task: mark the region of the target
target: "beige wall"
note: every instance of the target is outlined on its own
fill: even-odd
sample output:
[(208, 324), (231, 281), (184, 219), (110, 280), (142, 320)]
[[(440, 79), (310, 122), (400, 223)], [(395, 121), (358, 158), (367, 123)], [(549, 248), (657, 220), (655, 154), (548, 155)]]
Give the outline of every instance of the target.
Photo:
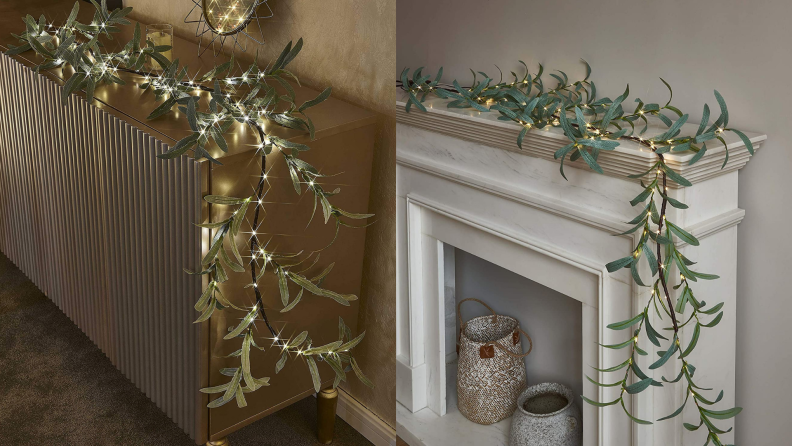
[(560, 69), (575, 77), (583, 73), (580, 57), (590, 61), (600, 96), (616, 97), (628, 82), (633, 95), (659, 102), (668, 98), (661, 76), (675, 88), (674, 103), (691, 114), (692, 122), (698, 122), (703, 104), (718, 107), (711, 90), (718, 89), (730, 107), (730, 124), (737, 128), (766, 133), (769, 139), (755, 158), (740, 173), (739, 205), (748, 213), (739, 228), (737, 285), (738, 295), (737, 316), (737, 403), (746, 409), (736, 422), (736, 443), (752, 445), (789, 444), (788, 424), (792, 387), (786, 384), (792, 364), (792, 325), (787, 321), (792, 310), (788, 281), (792, 242), (786, 231), (791, 215), (787, 184), (792, 166), (792, 152), (789, 137), (789, 93), (785, 78), (792, 70), (789, 19), (792, 14), (792, 2), (776, 0), (728, 0), (670, 1), (574, 0), (550, 2), (456, 0), (452, 1), (400, 0), (397, 15), (397, 74), (405, 66), (445, 67), (446, 81), (456, 77), (470, 83), (469, 67), (495, 75), (497, 63), (506, 73), (518, 70), (517, 59), (522, 59), (534, 69), (539, 61), (551, 70)]
[[(258, 47), (260, 61), (273, 60), (290, 40), (304, 39), (303, 51), (288, 67), (307, 85), (321, 89), (332, 85), (334, 96), (384, 114), (380, 122), (371, 189), (370, 211), (377, 215), (377, 222), (368, 229), (359, 328), (367, 331), (366, 339), (356, 350), (362, 368), (378, 387), (372, 391), (352, 378), (348, 387), (350, 394), (391, 425), (395, 426), (395, 239), (395, 122), (393, 116), (393, 73), (395, 69), (395, 0), (335, 0), (331, 1), (299, 0), (269, 0), (274, 17), (262, 21), (266, 43), (259, 47), (251, 42), (246, 54), (237, 54), (237, 58), (251, 60)], [(178, 36), (195, 40), (195, 26), (182, 23), (194, 3), (189, 0), (125, 0), (125, 5), (135, 8), (131, 17), (145, 23), (172, 23)], [(208, 51), (204, 57), (212, 57)]]

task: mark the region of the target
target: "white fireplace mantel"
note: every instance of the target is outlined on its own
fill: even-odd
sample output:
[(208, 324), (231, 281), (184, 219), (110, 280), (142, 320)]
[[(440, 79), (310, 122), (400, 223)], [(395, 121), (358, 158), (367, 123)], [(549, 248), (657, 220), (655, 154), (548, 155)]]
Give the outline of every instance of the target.
[[(583, 373), (604, 383), (619, 379), (590, 369), (615, 365), (626, 359), (627, 352), (601, 349), (595, 343), (621, 343), (630, 335), (605, 329), (607, 324), (628, 318), (644, 308), (650, 289), (636, 286), (625, 270), (609, 275), (604, 265), (631, 252), (635, 235), (616, 236), (638, 212), (628, 202), (641, 191), (637, 180), (626, 179), (626, 175), (643, 172), (653, 164), (657, 157), (637, 144), (624, 143), (613, 152), (602, 152), (598, 161), (606, 175), (595, 174), (581, 161), (564, 164), (568, 182), (561, 177), (553, 152), (567, 143), (559, 129), (530, 131), (521, 150), (515, 145), (520, 126), (496, 120), (497, 114), (446, 108), (444, 100), (427, 101), (428, 112), (404, 111), (404, 101), (397, 101), (397, 432), (413, 446), (452, 444), (507, 444), (508, 421), (487, 428), (465, 420), (446, 403), (453, 400), (453, 383), (446, 382), (443, 277), (443, 244), (452, 245), (566, 295), (582, 303)], [(683, 211), (669, 207), (668, 218), (689, 230), (702, 242), (700, 247), (680, 245), (683, 254), (697, 261), (700, 270), (720, 275), (720, 280), (696, 283), (697, 296), (712, 303), (725, 302), (724, 318), (716, 328), (704, 331), (691, 361), (698, 367), (697, 381), (725, 391), (722, 408), (735, 404), (736, 277), (737, 225), (745, 214), (737, 205), (738, 170), (750, 160), (747, 150), (736, 135), (725, 133), (730, 159), (722, 170), (726, 149), (713, 143), (705, 157), (693, 166), (686, 165), (692, 154), (666, 154), (666, 162), (694, 184), (687, 188), (670, 185), (669, 195), (691, 206)], [(675, 446), (703, 444), (700, 433), (686, 432), (678, 418), (650, 426), (632, 425), (618, 406), (601, 408), (585, 405), (584, 410), (584, 446)], [(684, 399), (683, 387), (650, 388), (633, 399), (628, 406), (639, 418), (654, 420), (674, 412)], [(584, 395), (600, 401), (617, 398), (619, 389), (598, 388), (584, 379)], [(671, 360), (654, 377), (677, 375)], [(640, 364), (645, 372), (658, 350), (652, 348)], [(746, 132), (758, 151), (765, 135)], [(695, 132), (697, 125), (687, 124), (682, 132)], [(664, 130), (652, 126), (646, 137)], [(652, 321), (654, 326), (664, 326), (665, 321)], [(691, 334), (683, 331), (683, 344)], [(654, 347), (644, 340), (641, 346)]]

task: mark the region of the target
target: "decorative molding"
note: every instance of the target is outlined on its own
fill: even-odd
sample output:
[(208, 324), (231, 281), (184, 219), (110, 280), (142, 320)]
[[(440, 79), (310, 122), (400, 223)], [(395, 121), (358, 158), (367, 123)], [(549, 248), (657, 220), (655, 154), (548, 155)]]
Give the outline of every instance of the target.
[(338, 397), (337, 415), (376, 446), (396, 446), (396, 430), (347, 393), (344, 389), (339, 388)]
[[(396, 101), (396, 122), (509, 151), (553, 161), (555, 152), (569, 142), (559, 128), (536, 129), (528, 132), (523, 142), (523, 150), (516, 143), (521, 127), (513, 122), (497, 121), (498, 113), (485, 113), (467, 109), (447, 109), (445, 100), (433, 98), (426, 101), (427, 113), (414, 109), (409, 113), (405, 111), (405, 101)], [(740, 169), (746, 165), (750, 156), (745, 146), (737, 136), (730, 132), (724, 132), (723, 136), (728, 145), (730, 162), (721, 170), (725, 155), (725, 148), (719, 143), (709, 143), (707, 156), (692, 166), (687, 165), (694, 153), (688, 152), (681, 154), (669, 153), (665, 155), (666, 163), (672, 168), (694, 184)], [(601, 151), (598, 162), (606, 175), (635, 182), (640, 181), (625, 178), (627, 176), (646, 171), (652, 166), (656, 159), (654, 155), (637, 143), (624, 141), (615, 151)], [(745, 132), (754, 145), (755, 150), (759, 150), (767, 135), (750, 132)], [(565, 166), (588, 170), (590, 168), (581, 160), (574, 162), (566, 161)], [(681, 133), (695, 134), (697, 124), (684, 124)], [(664, 129), (657, 126), (650, 126), (646, 133), (646, 137), (661, 133)], [(670, 182), (669, 189), (680, 188), (676, 183)], [(403, 92), (397, 89), (397, 97), (403, 96)], [(648, 175), (642, 179), (649, 179)]]
[[(416, 366), (409, 365), (410, 359), (404, 356), (398, 356), (396, 362), (396, 374), (397, 380), (396, 399), (413, 412), (427, 406), (426, 392), (420, 389), (425, 389), (427, 385), (427, 367), (425, 363), (421, 363)], [(410, 324), (410, 327), (415, 327), (415, 324)], [(415, 345), (412, 340), (411, 346)]]
[(511, 188), (503, 184), (499, 184), (489, 177), (472, 174), (451, 168), (446, 164), (411, 155), (403, 151), (397, 151), (397, 163), (425, 173), (511, 200), (521, 204), (529, 206), (613, 233), (619, 233), (631, 228), (627, 224), (606, 214), (593, 212), (576, 205), (546, 198), (543, 195), (522, 190)]
[[(688, 232), (694, 235), (697, 239), (702, 240), (717, 233), (737, 225), (742, 221), (745, 215), (745, 210), (738, 208), (723, 213), (711, 218), (693, 225), (687, 228)], [(685, 242), (680, 240), (675, 243), (679, 247), (689, 245)]]
[[(568, 296), (582, 303), (584, 329), (588, 337), (604, 343), (603, 332), (597, 328), (602, 327), (605, 320), (612, 317), (610, 307), (615, 299), (605, 302), (605, 295), (615, 296), (615, 291), (606, 291), (605, 264), (524, 234), (519, 234), (458, 209), (454, 209), (422, 196), (410, 194), (406, 197), (408, 213), (414, 215), (408, 219), (408, 233), (424, 241), (418, 245), (418, 252), (410, 252), (408, 268), (416, 268), (426, 271), (418, 278), (410, 277), (410, 316), (420, 314), (419, 325), (425, 324), (440, 312), (436, 305), (443, 306), (442, 297), (438, 300), (436, 294), (431, 292), (443, 267), (437, 268), (438, 274), (430, 274), (435, 268), (437, 259), (433, 254), (434, 244), (439, 241), (451, 244), (479, 256), (496, 255), (505, 260), (508, 256), (502, 248), (489, 243), (486, 253), (476, 251), (467, 246), (457, 244), (438, 233), (426, 232), (426, 227), (436, 227), (426, 223), (435, 216), (452, 221), (459, 228), (474, 232), (482, 237), (492, 237), (518, 249), (525, 249), (547, 262), (565, 264), (580, 274), (594, 277), (595, 289), (589, 289), (581, 294), (565, 290)], [(440, 333), (429, 334), (429, 327), (420, 327), (410, 323), (411, 339), (413, 330), (425, 333), (425, 338), (414, 340), (410, 348), (419, 347), (425, 354), (424, 363), (420, 365), (427, 377), (426, 383), (397, 381), (399, 387), (408, 386), (412, 393), (420, 395), (425, 402), (420, 405), (396, 398), (412, 415), (405, 413), (399, 424), (399, 434), (426, 424), (426, 420), (445, 416), (447, 354), (442, 347), (444, 343)], [(602, 409), (591, 406), (583, 408), (590, 423), (583, 428), (590, 432), (597, 432), (596, 437), (586, 441), (586, 445), (601, 445), (607, 442), (603, 436), (606, 431)], [(600, 368), (604, 358), (596, 346), (585, 343), (581, 352), (587, 364)], [(590, 391), (603, 399), (603, 389), (591, 387)], [(459, 415), (456, 411), (446, 423), (454, 424)], [(400, 357), (396, 367), (407, 368)], [(416, 438), (411, 433), (404, 433), (403, 439)], [(574, 274), (564, 279), (568, 282), (577, 280)], [(439, 359), (432, 356), (438, 352), (443, 353)], [(555, 289), (559, 287), (547, 283), (543, 284)], [(631, 288), (623, 288), (629, 294)], [(593, 372), (601, 379), (601, 373)], [(589, 281), (576, 282), (581, 285)], [(422, 445), (423, 441), (414, 444)]]
[[(525, 205), (615, 234), (619, 234), (630, 228), (625, 222), (608, 214), (600, 213), (571, 203), (548, 199), (543, 195), (505, 186), (488, 177), (476, 175), (451, 168), (447, 164), (412, 155), (404, 151), (397, 151), (397, 163), (404, 166), (463, 185), (481, 190), (490, 194), (502, 197), (516, 202)], [(737, 208), (685, 228), (700, 240), (740, 223), (744, 217), (745, 210)], [(676, 243), (679, 247), (688, 245), (679, 239)], [(623, 237), (633, 238), (627, 235)]]

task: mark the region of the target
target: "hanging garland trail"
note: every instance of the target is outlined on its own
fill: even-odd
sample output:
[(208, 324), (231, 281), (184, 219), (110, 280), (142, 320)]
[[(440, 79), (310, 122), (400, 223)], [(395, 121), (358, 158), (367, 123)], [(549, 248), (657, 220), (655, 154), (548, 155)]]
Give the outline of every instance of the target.
[[(624, 139), (646, 146), (658, 159), (648, 171), (628, 176), (638, 180), (653, 172), (655, 177), (646, 184), (641, 180), (642, 191), (629, 203), (633, 206), (642, 205), (642, 210), (629, 224), (634, 226), (620, 236), (642, 231), (630, 255), (606, 264), (607, 270), (612, 273), (624, 268), (630, 269), (632, 280), (640, 287), (647, 287), (638, 271), (639, 260), (645, 258), (654, 279), (650, 297), (642, 312), (627, 320), (609, 324), (607, 328), (619, 331), (635, 328), (627, 341), (601, 347), (611, 349), (631, 348), (628, 360), (614, 366), (596, 370), (607, 374), (624, 370), (622, 380), (604, 384), (586, 376), (589, 381), (600, 387), (621, 387), (620, 396), (612, 401), (598, 402), (582, 396), (587, 403), (600, 407), (620, 404), (626, 415), (636, 423), (647, 425), (653, 422), (637, 418), (626, 409), (624, 394), (639, 394), (651, 386), (660, 387), (677, 383), (684, 378), (687, 391), (683, 404), (674, 412), (655, 421), (671, 419), (681, 414), (691, 396), (697, 408), (698, 424), (682, 423), (687, 430), (695, 431), (704, 426), (707, 432), (705, 445), (723, 446), (719, 435), (729, 432), (716, 426), (715, 421), (731, 419), (741, 412), (740, 406), (718, 411), (711, 407), (722, 400), (723, 390), (711, 401), (701, 392), (713, 390), (698, 386), (694, 380), (696, 369), (688, 357), (696, 347), (702, 329), (715, 327), (723, 317), (723, 302), (711, 306), (695, 297), (690, 282), (718, 279), (716, 275), (691, 270), (694, 263), (678, 251), (674, 239), (697, 247), (700, 243), (694, 236), (666, 218), (667, 205), (680, 209), (688, 209), (687, 205), (667, 195), (669, 180), (681, 186), (693, 186), (690, 182), (668, 166), (664, 157), (667, 153), (694, 152), (689, 164), (698, 162), (707, 151), (707, 142), (717, 140), (725, 147), (724, 167), (728, 161), (728, 147), (721, 134), (730, 131), (739, 136), (752, 156), (754, 152), (750, 139), (741, 131), (728, 127), (729, 116), (726, 103), (718, 91), (714, 93), (720, 109), (720, 116), (710, 125), (710, 106), (704, 105), (701, 122), (695, 135), (683, 135), (680, 130), (690, 117), (671, 104), (673, 93), (670, 85), (661, 79), (671, 95), (665, 105), (645, 103), (638, 97), (632, 113), (626, 111), (624, 101), (629, 97), (629, 85), (617, 99), (598, 98), (595, 83), (589, 80), (591, 69), (585, 61), (586, 77), (572, 83), (564, 71), (549, 74), (558, 84), (547, 89), (542, 78), (544, 68), (541, 64), (537, 73), (533, 76), (524, 62), (520, 61), (526, 72), (522, 77), (511, 71), (514, 81), (504, 82), (502, 73), (497, 83), (484, 72), (473, 72), (473, 85), (464, 88), (455, 79), (452, 85), (441, 84), (442, 67), (435, 76), (423, 75), (423, 68), (416, 69), (410, 78), (409, 67), (403, 70), (397, 85), (407, 92), (406, 112), (414, 107), (426, 113), (423, 103), (431, 95), (448, 100), (447, 107), (499, 113), (498, 120), (515, 122), (522, 127), (516, 142), (522, 148), (523, 139), (532, 128), (560, 127), (570, 143), (555, 151), (554, 158), (560, 160), (560, 173), (565, 178), (564, 161), (581, 159), (595, 172), (604, 173), (597, 161), (601, 151), (613, 151)], [(647, 352), (641, 348), (641, 332), (645, 333), (646, 339), (659, 349), (659, 358), (648, 367), (651, 371), (663, 366), (676, 354), (681, 364), (678, 375), (673, 379), (662, 378), (663, 383), (650, 378), (637, 364), (636, 355), (647, 356)], [(650, 324), (650, 313), (652, 306), (661, 321), (664, 313), (670, 318), (670, 326), (663, 329), (673, 333), (670, 341)], [(649, 126), (649, 117), (663, 122), (668, 129), (658, 135), (643, 137)], [(673, 289), (681, 290), (675, 304), (668, 289), (673, 269), (678, 270), (680, 279)], [(680, 330), (688, 324), (695, 324), (690, 340), (683, 350), (680, 340)], [(691, 314), (685, 322), (679, 323), (677, 315), (683, 315), (689, 305)], [(643, 129), (636, 129), (636, 123), (644, 123)], [(677, 115), (673, 121), (665, 113)], [(701, 317), (712, 317), (706, 323)], [(654, 241), (656, 252), (649, 246)], [(661, 341), (667, 341), (665, 350)]]
[[(271, 121), (281, 126), (302, 131), (314, 139), (314, 125), (305, 112), (330, 97), (331, 88), (298, 106), (291, 81), (299, 85), (297, 77), (284, 68), (300, 53), (302, 38), (294, 45), (290, 42), (268, 69), (260, 70), (257, 59), (239, 76), (231, 75), (236, 68), (234, 58), (195, 78), (188, 78), (188, 67), (180, 67), (178, 59), (171, 62), (161, 54), (171, 46), (157, 46), (141, 37), (140, 24), (135, 25), (133, 37), (119, 52), (105, 51), (100, 37), (110, 40), (120, 26), (132, 24), (125, 17), (132, 11), (131, 7), (108, 11), (106, 1), (91, 0), (96, 10), (90, 24), (78, 23), (79, 1), (75, 4), (65, 23), (59, 26), (47, 22), (43, 14), (37, 22), (30, 14), (24, 18), (25, 32), (15, 36), (21, 43), (5, 52), (9, 56), (32, 50), (44, 60), (33, 68), (37, 71), (69, 66), (75, 71), (62, 88), (63, 104), (73, 92), (84, 91), (88, 102), (92, 100), (96, 86), (103, 83), (126, 84), (118, 75), (119, 71), (142, 76), (139, 88), (152, 92), (160, 103), (147, 118), (155, 119), (168, 113), (176, 105), (187, 119), (192, 132), (158, 157), (169, 160), (191, 152), (194, 158), (222, 164), (205, 149), (211, 141), (225, 153), (229, 150), (225, 136), (235, 122), (252, 128), (259, 139), (253, 156), (260, 159), (260, 174), (254, 195), (242, 198), (214, 195), (203, 197), (209, 204), (231, 208), (231, 216), (224, 220), (196, 225), (214, 232), (209, 249), (201, 261), (202, 270), (188, 273), (209, 276), (208, 284), (194, 307), (200, 314), (196, 322), (207, 321), (216, 310), (234, 310), (244, 314), (237, 326), (230, 328), (225, 340), (241, 339), (241, 347), (229, 356), (240, 358), (240, 366), (219, 371), (231, 381), (200, 390), (205, 393), (223, 395), (209, 402), (208, 408), (219, 407), (235, 399), (239, 407), (246, 406), (245, 394), (269, 385), (269, 378), (254, 378), (251, 373), (251, 348), (264, 349), (262, 340), (281, 350), (275, 369), (277, 375), (291, 356), (304, 357), (316, 391), (320, 390), (321, 380), (316, 361), (325, 361), (335, 371), (335, 388), (351, 369), (364, 384), (374, 387), (357, 365), (351, 351), (363, 339), (365, 332), (355, 336), (340, 318), (338, 340), (315, 347), (307, 330), (292, 337), (284, 337), (272, 326), (266, 313), (258, 283), (268, 270), (277, 277), (284, 312), (294, 309), (306, 291), (318, 297), (330, 298), (347, 307), (358, 297), (321, 288), (322, 282), (332, 270), (332, 263), (320, 274), (310, 279), (301, 274), (319, 261), (319, 250), (308, 254), (276, 252), (260, 241), (258, 231), (267, 181), (266, 156), (277, 150), (286, 162), (296, 194), (302, 194), (304, 187), (314, 195), (314, 214), (320, 205), (325, 225), (333, 218), (335, 226), (334, 242), (341, 226), (358, 227), (346, 221), (367, 219), (373, 215), (347, 212), (329, 202), (341, 190), (325, 191), (319, 183), (324, 176), (314, 167), (300, 158), (300, 152), (310, 150), (309, 146), (280, 138), (265, 131), (264, 122)], [(219, 285), (229, 279), (228, 269), (235, 273), (245, 273), (244, 263), (249, 269), (255, 301), (251, 307), (238, 307), (220, 291)], [(236, 241), (252, 202), (254, 214), (245, 263)], [(161, 72), (141, 72), (148, 57), (164, 68)], [(272, 337), (257, 337), (255, 322), (261, 320)], [(200, 109), (200, 92), (208, 92), (211, 98), (206, 111)], [(300, 288), (297, 296), (290, 300), (289, 281)], [(300, 272), (292, 270), (312, 259), (312, 263)], [(277, 84), (286, 94), (280, 94), (270, 82)]]

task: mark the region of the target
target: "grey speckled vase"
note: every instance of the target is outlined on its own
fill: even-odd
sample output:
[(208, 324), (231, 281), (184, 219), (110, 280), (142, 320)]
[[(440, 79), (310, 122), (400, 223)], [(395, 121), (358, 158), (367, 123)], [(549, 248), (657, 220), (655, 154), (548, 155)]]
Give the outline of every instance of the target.
[(570, 389), (560, 384), (548, 383), (542, 383), (528, 388), (519, 396), (517, 409), (514, 413), (512, 420), (509, 445), (514, 446), (582, 446), (582, 418), (580, 408), (574, 403), (575, 395)]

